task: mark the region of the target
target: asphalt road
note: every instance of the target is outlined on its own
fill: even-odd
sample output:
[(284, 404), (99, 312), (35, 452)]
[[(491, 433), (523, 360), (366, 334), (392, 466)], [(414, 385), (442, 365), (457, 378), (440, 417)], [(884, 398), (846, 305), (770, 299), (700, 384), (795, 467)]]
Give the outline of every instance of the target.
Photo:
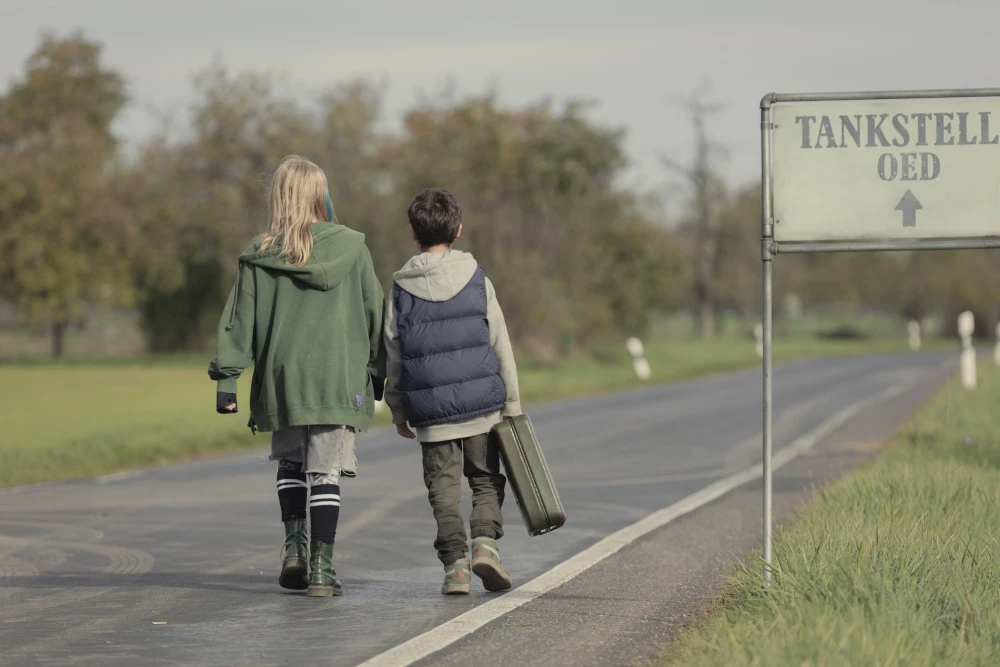
[[(312, 599), (280, 589), (276, 584), (281, 528), (274, 488), (274, 469), (261, 451), (124, 475), (0, 491), (0, 664), (203, 665), (320, 663), (353, 666), (495, 597), (475, 587), (472, 597), (442, 597), (438, 591), (442, 574), (433, 549), (434, 526), (422, 483), (419, 447), (384, 429), (359, 439), (360, 477), (343, 483), (343, 510), (334, 562), (347, 591), (344, 598)], [(611, 533), (760, 460), (760, 374), (753, 370), (689, 382), (543, 406), (530, 411), (570, 518), (565, 528), (538, 538), (528, 538), (511, 495), (504, 510), (508, 534), (500, 542), (505, 564), (517, 583), (524, 583)], [(943, 381), (953, 355), (929, 354), (801, 362), (778, 367), (775, 377), (775, 447), (780, 448), (848, 406), (868, 401), (894, 385), (914, 387), (890, 408), (874, 403), (854, 420), (854, 441), (885, 436), (921, 397), (916, 390)], [(598, 600), (624, 619), (635, 592), (595, 578), (604, 562), (575, 581), (511, 614), (542, 614), (544, 632), (534, 641), (518, 640), (498, 631), (531, 625), (502, 618), (428, 660), (487, 664), (626, 664), (650, 649), (627, 654), (611, 642), (581, 642), (580, 607)], [(661, 533), (615, 556), (615, 567), (631, 569), (633, 587), (654, 580), (704, 595), (705, 579), (691, 568), (663, 569), (655, 544)], [(701, 561), (723, 529), (723, 521), (688, 531), (689, 559)], [(556, 604), (564, 590), (590, 581), (602, 594), (573, 604)], [(560, 644), (584, 646), (586, 658), (537, 650), (539, 643)], [(759, 513), (759, 497), (747, 494), (739, 526)], [(585, 636), (605, 630), (620, 635), (613, 622), (601, 622)], [(640, 636), (658, 637), (655, 618)]]

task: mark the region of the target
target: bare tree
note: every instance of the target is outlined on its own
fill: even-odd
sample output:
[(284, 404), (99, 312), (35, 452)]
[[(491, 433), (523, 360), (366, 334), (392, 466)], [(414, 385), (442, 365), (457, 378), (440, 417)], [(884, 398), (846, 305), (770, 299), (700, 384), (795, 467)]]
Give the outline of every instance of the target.
[(710, 82), (700, 84), (688, 97), (674, 96), (668, 99), (668, 105), (682, 109), (688, 117), (694, 133), (694, 153), (690, 164), (685, 164), (665, 155), (661, 155), (661, 161), (668, 170), (680, 178), (688, 192), (690, 217), (689, 224), (693, 229), (692, 269), (694, 302), (697, 313), (699, 338), (708, 338), (714, 335), (714, 314), (715, 300), (712, 288), (716, 265), (718, 212), (721, 207), (721, 182), (713, 167), (716, 160), (725, 156), (724, 149), (711, 141), (707, 128), (708, 120), (722, 109), (720, 104), (707, 100), (711, 89)]

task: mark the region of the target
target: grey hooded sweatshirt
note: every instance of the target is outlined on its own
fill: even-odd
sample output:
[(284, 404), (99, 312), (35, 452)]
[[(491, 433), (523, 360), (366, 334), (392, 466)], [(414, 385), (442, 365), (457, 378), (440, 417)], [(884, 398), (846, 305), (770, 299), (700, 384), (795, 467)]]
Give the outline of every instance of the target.
[[(502, 411), (458, 422), (415, 428), (419, 442), (438, 442), (469, 437), (485, 433), (503, 417), (521, 415), (516, 366), (503, 314), (496, 297), (493, 284), (486, 278), (487, 314), (491, 346), (499, 364), (499, 372), (506, 391), (506, 401)], [(426, 252), (412, 258), (393, 276), (395, 284), (410, 294), (426, 301), (436, 302), (447, 301), (459, 293), (473, 277), (479, 264), (471, 254), (457, 250), (449, 250), (444, 252)], [(387, 380), (385, 391), (385, 400), (390, 409), (395, 424), (405, 423), (404, 396), (401, 384), (403, 367), (402, 348), (397, 328), (397, 318), (393, 299), (387, 299), (384, 326)]]

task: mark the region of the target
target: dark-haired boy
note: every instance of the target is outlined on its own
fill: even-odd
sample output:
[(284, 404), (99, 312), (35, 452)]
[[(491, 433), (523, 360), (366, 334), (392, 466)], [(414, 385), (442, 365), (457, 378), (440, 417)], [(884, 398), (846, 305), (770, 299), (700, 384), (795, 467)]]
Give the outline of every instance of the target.
[[(421, 442), (424, 477), (437, 525), (437, 536), (434, 545), (445, 568), (443, 594), (469, 594), (471, 571), (481, 578), (486, 590), (499, 591), (511, 588), (511, 580), (501, 564), (496, 542), (503, 534), (502, 506), (506, 479), (500, 472), (499, 451), (488, 431), (503, 417), (521, 414), (515, 362), (505, 323), (491, 282), (471, 254), (450, 248), (462, 231), (461, 207), (453, 195), (440, 187), (420, 192), (408, 209), (409, 224), (420, 252), (395, 273), (391, 299), (387, 300), (385, 323), (388, 379), (384, 395), (400, 435)], [(460, 511), (461, 477), (467, 477), (474, 497), (471, 516), (472, 556), (470, 564), (464, 521)]]

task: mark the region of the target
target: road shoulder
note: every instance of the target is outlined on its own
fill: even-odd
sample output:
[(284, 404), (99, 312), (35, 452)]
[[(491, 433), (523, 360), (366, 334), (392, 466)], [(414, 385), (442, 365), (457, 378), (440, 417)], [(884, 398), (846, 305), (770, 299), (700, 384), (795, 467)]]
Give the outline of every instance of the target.
[[(501, 617), (417, 664), (424, 665), (458, 665), (473, 660), (482, 665), (607, 665), (642, 664), (657, 656), (682, 630), (703, 617), (733, 563), (760, 545), (761, 483), (758, 479), (642, 538), (562, 586)], [(818, 487), (870, 459), (923, 402), (931, 397), (942, 381), (934, 377), (893, 399), (862, 412), (805, 455), (794, 460), (774, 474), (774, 516), (781, 523), (816, 493)]]

